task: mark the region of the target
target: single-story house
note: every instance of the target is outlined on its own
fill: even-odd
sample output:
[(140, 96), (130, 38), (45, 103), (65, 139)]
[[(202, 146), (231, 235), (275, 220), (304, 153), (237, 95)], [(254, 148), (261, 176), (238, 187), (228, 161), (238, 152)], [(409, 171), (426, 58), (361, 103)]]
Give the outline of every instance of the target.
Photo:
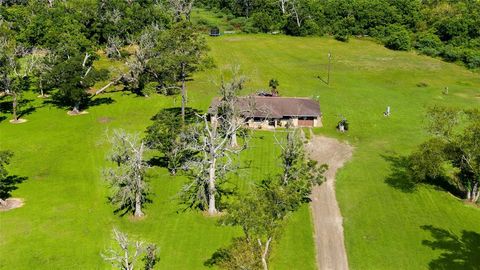
[[(278, 127), (284, 127), (289, 124), (295, 127), (322, 127), (322, 114), (320, 110), (319, 102), (308, 98), (285, 97), (265, 96), (246, 96), (244, 97), (239, 97), (236, 105), (239, 115), (248, 127), (266, 129)], [(219, 98), (214, 98), (209, 109), (209, 113), (211, 117), (216, 117), (219, 103)]]

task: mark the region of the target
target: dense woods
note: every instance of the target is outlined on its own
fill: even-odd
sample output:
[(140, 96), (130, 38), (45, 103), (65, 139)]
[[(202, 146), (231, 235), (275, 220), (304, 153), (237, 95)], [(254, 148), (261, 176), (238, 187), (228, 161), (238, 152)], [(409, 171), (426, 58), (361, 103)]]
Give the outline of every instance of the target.
[(300, 36), (313, 35), (331, 35), (342, 41), (348, 41), (349, 36), (370, 36), (385, 44), (389, 48), (396, 50), (409, 50), (414, 48), (423, 54), (436, 57), (440, 57), (447, 61), (454, 62), (462, 62), (469, 68), (480, 68), (480, 2), (473, 0), (450, 1), (446, 0), (324, 0), (317, 1), (301, 0), (247, 0), (243, 1), (223, 0), (200, 0), (203, 6), (228, 13), (227, 18), (232, 18), (232, 24), (240, 27), (243, 31), (252, 32), (265, 32), (282, 31), (290, 35)]

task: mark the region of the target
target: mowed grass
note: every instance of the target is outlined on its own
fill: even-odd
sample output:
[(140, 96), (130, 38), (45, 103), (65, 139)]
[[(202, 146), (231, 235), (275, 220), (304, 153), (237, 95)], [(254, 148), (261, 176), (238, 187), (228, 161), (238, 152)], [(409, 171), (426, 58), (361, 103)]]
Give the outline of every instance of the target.
[[(442, 104), (462, 107), (480, 107), (480, 76), (455, 65), (407, 52), (393, 52), (369, 41), (352, 39), (349, 43), (342, 43), (326, 38), (303, 38), (263, 35), (234, 35), (208, 39), (217, 68), (196, 74), (188, 85), (190, 106), (205, 110), (216, 92), (219, 76), (238, 64), (249, 78), (245, 93), (267, 88), (270, 78), (278, 78), (280, 95), (318, 97), (324, 114), (324, 127), (314, 131), (348, 141), (355, 146), (354, 158), (338, 173), (337, 194), (344, 218), (345, 234), (350, 267), (354, 269), (423, 269), (443, 251), (434, 251), (422, 244), (422, 240), (435, 240), (419, 226), (432, 225), (458, 235), (464, 230), (480, 233), (480, 209), (464, 204), (443, 191), (428, 187), (405, 191), (389, 184), (393, 169), (390, 158), (407, 154), (427, 137), (422, 127), (425, 108), (433, 104)], [(0, 269), (108, 269), (99, 253), (111, 244), (110, 233), (113, 226), (159, 246), (161, 259), (158, 269), (204, 269), (203, 263), (216, 249), (227, 246), (232, 237), (240, 235), (240, 229), (217, 226), (216, 220), (194, 211), (182, 212), (175, 198), (186, 178), (172, 177), (162, 168), (150, 169), (153, 202), (146, 207), (147, 217), (141, 221), (115, 216), (107, 202), (108, 189), (101, 176), (108, 147), (105, 138), (105, 131), (120, 127), (132, 131), (143, 132), (150, 123), (149, 118), (162, 108), (180, 105), (180, 98), (157, 96), (146, 99), (129, 94), (115, 93), (99, 96), (112, 98), (115, 102), (88, 108), (89, 114), (75, 117), (67, 116), (65, 111), (47, 105), (24, 117), (30, 121), (21, 125), (11, 125), (5, 120), (0, 123), (0, 148), (15, 151), (13, 173), (30, 177), (12, 195), (26, 199), (25, 207), (0, 214)], [(289, 218), (287, 225), (272, 254), (272, 269), (315, 269), (310, 209), (306, 206)], [(251, 148), (242, 154), (242, 165), (232, 180), (240, 190), (247, 191), (251, 184), (275, 173), (278, 169), (278, 148), (271, 132), (256, 132), (251, 142)], [(346, 135), (337, 134), (333, 129), (341, 114), (348, 118), (351, 129)], [(325, 85), (317, 76), (326, 79), (328, 51), (333, 55), (330, 86)], [(392, 107), (392, 116), (388, 119), (381, 116), (387, 105)], [(440, 94), (445, 86), (449, 87), (449, 96)], [(428, 87), (417, 87), (422, 81)]]

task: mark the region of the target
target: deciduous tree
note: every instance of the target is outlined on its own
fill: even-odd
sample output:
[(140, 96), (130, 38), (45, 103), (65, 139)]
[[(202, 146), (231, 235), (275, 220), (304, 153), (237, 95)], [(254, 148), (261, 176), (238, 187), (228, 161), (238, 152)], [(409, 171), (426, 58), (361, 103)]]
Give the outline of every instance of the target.
[[(418, 181), (422, 182), (426, 181), (436, 184), (445, 179), (457, 187), (459, 191), (463, 192), (467, 201), (476, 202), (480, 199), (480, 111), (464, 109), (463, 110), (446, 107), (435, 106), (429, 109), (427, 114), (429, 121), (428, 129), (433, 138), (419, 146), (418, 150), (413, 153), (410, 157), (410, 171), (413, 178)], [(445, 172), (448, 165), (453, 167), (453, 178), (451, 173)]]

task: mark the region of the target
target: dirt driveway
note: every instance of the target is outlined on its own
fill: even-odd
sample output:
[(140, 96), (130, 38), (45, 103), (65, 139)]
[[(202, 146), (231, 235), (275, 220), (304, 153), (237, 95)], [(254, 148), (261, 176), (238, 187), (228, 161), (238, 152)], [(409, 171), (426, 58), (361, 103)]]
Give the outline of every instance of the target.
[(337, 170), (343, 166), (345, 162), (351, 158), (353, 149), (351, 146), (340, 142), (338, 140), (321, 136), (312, 136), (310, 142), (306, 145), (306, 149), (310, 157), (321, 164), (325, 163), (330, 166), (326, 174), (327, 181), (321, 185), (314, 188), (312, 195), (312, 201), (311, 205), (313, 216), (315, 233), (316, 253), (317, 264), (319, 269), (324, 270), (328, 269), (341, 270), (348, 270), (348, 261), (345, 248), (344, 241), (342, 218), (335, 194), (335, 175)]

